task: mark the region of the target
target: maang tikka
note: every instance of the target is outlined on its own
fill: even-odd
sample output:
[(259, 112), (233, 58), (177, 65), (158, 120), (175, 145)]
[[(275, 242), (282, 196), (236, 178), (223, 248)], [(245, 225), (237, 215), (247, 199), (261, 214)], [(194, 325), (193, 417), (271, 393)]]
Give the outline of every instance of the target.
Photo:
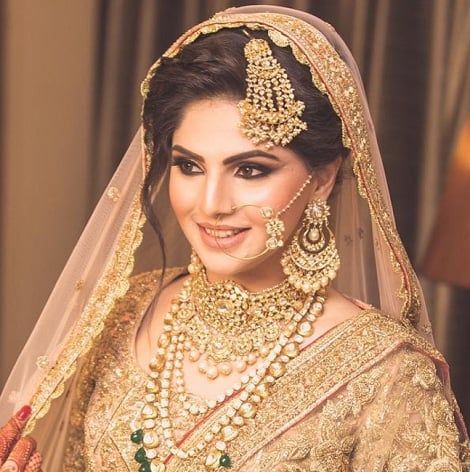
[(302, 131), (307, 129), (307, 124), (300, 119), (305, 108), (305, 104), (301, 101), (295, 99), (294, 91), (286, 71), (274, 57), (267, 41), (263, 39), (253, 38), (245, 45), (244, 52), (247, 62), (247, 83), (246, 98), (238, 103), (241, 119), (240, 126), (244, 134), (256, 144), (264, 143), (268, 149), (276, 145), (286, 146)]
[(340, 265), (340, 260), (333, 233), (329, 227), (328, 220), (330, 209), (327, 203), (322, 200), (315, 200), (307, 206), (301, 226), (296, 233), (281, 259), (281, 265), (291, 284), (307, 293), (318, 291), (321, 287), (325, 287), (335, 278)]

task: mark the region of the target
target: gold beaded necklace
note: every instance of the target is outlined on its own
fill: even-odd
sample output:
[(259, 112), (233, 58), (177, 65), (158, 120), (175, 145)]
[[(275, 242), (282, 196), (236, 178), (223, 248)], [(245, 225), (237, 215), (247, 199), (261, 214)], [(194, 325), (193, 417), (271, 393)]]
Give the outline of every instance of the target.
[[(165, 317), (163, 331), (157, 342), (157, 352), (150, 362), (150, 376), (146, 385), (145, 404), (141, 412), (141, 428), (131, 434), (131, 440), (140, 446), (134, 457), (139, 465), (139, 472), (165, 472), (166, 466), (160, 451), (162, 446), (172, 454), (183, 460), (200, 459), (208, 471), (232, 466), (232, 461), (229, 454), (229, 445), (238, 435), (246, 420), (255, 417), (260, 404), (268, 395), (272, 384), (285, 374), (289, 362), (299, 355), (301, 342), (313, 333), (313, 324), (317, 316), (321, 315), (326, 297), (325, 288), (315, 293), (301, 295), (286, 282), (257, 295), (253, 298), (258, 302), (263, 293), (275, 301), (272, 319), (284, 322), (276, 341), (270, 342), (268, 351), (258, 366), (240, 377), (240, 381), (215, 400), (209, 400), (202, 408), (191, 405), (185, 388), (183, 365), (185, 358), (189, 359), (193, 348), (202, 346), (194, 343), (195, 333), (186, 328), (194, 316), (195, 298), (202, 297), (207, 305), (222, 306), (229, 300), (238, 300), (241, 293), (248, 293), (236, 284), (228, 283), (212, 289), (216, 293), (209, 295), (203, 292), (208, 284), (204, 272), (197, 259), (193, 258), (188, 268), (190, 274)], [(195, 416), (211, 412), (227, 401), (224, 414), (214, 421), (210, 431), (195, 447), (187, 449), (177, 445), (174, 428), (170, 415), (170, 400), (174, 392), (189, 413)], [(213, 316), (221, 323), (224, 310)], [(286, 317), (279, 314), (284, 311), (284, 305), (289, 313)], [(223, 295), (222, 302), (216, 297), (220, 291)], [(263, 324), (255, 315), (255, 325)], [(233, 298), (227, 296), (232, 291)]]
[(211, 284), (207, 280), (206, 273), (194, 255), (192, 261), (193, 272), (190, 283), (191, 298), (181, 305), (176, 318), (185, 325), (186, 341), (184, 346), (188, 353), (188, 359), (193, 362), (199, 361), (198, 370), (210, 379), (214, 379), (220, 375), (230, 375), (234, 369), (240, 373), (244, 372), (248, 365), (252, 365), (261, 357), (266, 358), (281, 333), (283, 327), (302, 307), (305, 300), (305, 293), (294, 287), (286, 280), (271, 288), (255, 293), (250, 293), (234, 282), (229, 281)]

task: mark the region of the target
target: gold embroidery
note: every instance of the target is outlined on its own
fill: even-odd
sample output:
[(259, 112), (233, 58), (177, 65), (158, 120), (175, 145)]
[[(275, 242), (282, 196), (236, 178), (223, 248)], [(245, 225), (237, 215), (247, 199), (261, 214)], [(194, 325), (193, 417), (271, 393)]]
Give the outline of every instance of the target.
[[(136, 428), (131, 424), (139, 416), (142, 405), (138, 405), (147, 375), (137, 366), (133, 351), (136, 331), (144, 311), (150, 302), (158, 283), (160, 273), (156, 272), (134, 277), (131, 281), (131, 286), (125, 297), (117, 301), (116, 305), (93, 349), (84, 361), (84, 367), (79, 374), (79, 383), (74, 393), (75, 398), (67, 440), (67, 450), (64, 471), (73, 471), (99, 468), (99, 464), (105, 464), (109, 470), (128, 470), (127, 464), (135, 465), (132, 459), (136, 449), (129, 439), (129, 435)], [(193, 426), (184, 416), (176, 425), (179, 430), (184, 431)], [(169, 269), (166, 276), (171, 279), (182, 272)]]
[[(267, 472), (304, 471), (326, 472), (339, 471), (402, 471), (441, 470), (462, 471), (459, 455), (458, 433), (452, 420), (451, 408), (445, 399), (432, 362), (419, 353), (404, 348), (389, 356), (369, 371), (352, 380), (342, 392), (326, 401), (320, 412), (310, 414), (305, 419), (271, 442), (245, 464), (241, 471)], [(432, 383), (425, 389), (416, 377), (425, 376)]]
[(134, 259), (133, 255), (142, 240), (141, 229), (143, 225), (142, 211), (140, 203), (140, 198), (138, 194), (132, 204), (127, 221), (122, 230), (113, 255), (95, 289), (60, 354), (56, 363), (50, 367), (48, 371), (31, 401), (32, 413), (25, 432), (30, 433), (34, 428), (36, 421), (46, 415), (53, 400), (59, 397), (64, 392), (64, 384), (75, 372), (78, 359), (87, 353), (91, 347), (95, 338), (102, 332), (104, 321), (113, 307), (116, 299), (123, 296), (129, 288), (129, 277), (132, 271)]
[[(438, 361), (442, 360), (441, 356), (423, 340), (378, 312), (369, 310), (335, 328), (302, 352), (292, 364), (292, 369), (276, 386), (271, 397), (262, 405), (255, 420), (250, 422), (234, 442), (233, 460), (239, 472), (255, 472), (376, 470), (368, 464), (382, 464), (377, 470), (423, 470), (418, 464), (426, 464), (425, 470), (438, 470), (444, 459), (450, 470), (460, 470), (458, 435), (453, 419), (451, 407), (445, 398), (432, 361), (416, 351), (426, 352)], [(136, 364), (133, 350), (136, 331), (156, 285), (157, 274), (147, 274), (134, 279), (127, 295), (119, 301), (102, 334), (103, 343), (93, 350), (93, 360), (84, 373), (73, 415), (73, 427), (70, 435), (66, 470), (81, 470), (98, 468), (102, 464), (116, 472), (133, 470), (136, 446), (129, 441), (133, 418), (137, 418), (141, 407), (138, 403), (146, 376)], [(197, 427), (185, 444), (197, 443), (211, 427), (214, 421), (200, 418)], [(195, 426), (193, 418), (176, 411), (179, 437)], [(167, 472), (186, 472), (187, 463), (172, 456), (167, 465)], [(193, 463), (190, 469), (195, 472), (205, 470), (202, 464)], [(225, 413), (223, 406), (215, 416)]]
[(120, 199), (121, 195), (121, 193), (118, 188), (114, 187), (109, 187), (106, 193), (107, 197), (113, 201), (115, 203)]

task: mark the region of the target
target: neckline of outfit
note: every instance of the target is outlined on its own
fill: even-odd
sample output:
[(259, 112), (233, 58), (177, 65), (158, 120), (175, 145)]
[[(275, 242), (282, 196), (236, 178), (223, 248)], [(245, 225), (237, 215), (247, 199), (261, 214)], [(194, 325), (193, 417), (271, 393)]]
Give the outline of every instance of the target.
[[(203, 266), (199, 264), (187, 266), (190, 274), (178, 291), (163, 318), (163, 329), (157, 340), (157, 348), (149, 363), (150, 370), (145, 387), (145, 402), (141, 412), (140, 427), (132, 432), (131, 441), (141, 446), (136, 453), (135, 460), (147, 469), (165, 470), (165, 464), (174, 455), (184, 460), (203, 455), (204, 465), (211, 467), (231, 467), (232, 461), (229, 452), (229, 446), (249, 419), (255, 417), (260, 404), (269, 396), (272, 386), (289, 371), (288, 366), (299, 357), (302, 343), (313, 334), (313, 325), (318, 317), (323, 316), (323, 307), (328, 295), (326, 289), (328, 281), (316, 291), (306, 293), (291, 285), (290, 278), (288, 285), (294, 291), (288, 295), (283, 292), (284, 283), (271, 291), (263, 291), (273, 298), (269, 303), (275, 303), (278, 311), (265, 300), (260, 306), (246, 304), (246, 299), (253, 295), (252, 304), (259, 298), (232, 281), (227, 281), (211, 286), (205, 283)], [(241, 323), (259, 315), (261, 320), (271, 316), (281, 317), (280, 311), (288, 313), (287, 323), (279, 332), (277, 340), (250, 370), (247, 374), (240, 377), (223, 393), (217, 396), (215, 401), (203, 395), (199, 395), (206, 403), (206, 408), (189, 403), (187, 394), (191, 392), (186, 389), (184, 367), (185, 352), (194, 346), (193, 342), (208, 342), (209, 334), (202, 332), (190, 324), (193, 317), (214, 315), (206, 303), (222, 303), (220, 313), (216, 316), (223, 332), (225, 327), (222, 321), (227, 311), (227, 325), (236, 330), (232, 334), (236, 344)], [(186, 448), (184, 439), (191, 435), (191, 428), (181, 441), (176, 438), (171, 409), (172, 398), (175, 391), (183, 407), (193, 415), (195, 424), (199, 421), (206, 422), (214, 417), (211, 429), (198, 444)], [(222, 355), (220, 360), (233, 359), (238, 349), (234, 343), (233, 350), (221, 340), (210, 347), (212, 355)], [(203, 343), (198, 349), (202, 355), (207, 350)], [(225, 414), (219, 415), (222, 404), (227, 409)], [(160, 450), (163, 441), (167, 450)], [(189, 361), (197, 361), (199, 356), (195, 359), (189, 356)], [(215, 357), (211, 362), (218, 363), (219, 359)], [(267, 309), (266, 315), (261, 314)], [(207, 372), (199, 368), (202, 373)]]
[[(339, 337), (345, 332), (351, 329), (353, 325), (360, 323), (363, 318), (378, 313), (377, 309), (372, 307), (363, 309), (356, 314), (332, 327), (318, 337), (302, 348), (298, 356), (292, 360), (290, 371), (294, 372), (301, 366), (309, 362), (311, 357), (311, 351), (315, 349), (316, 353), (320, 353), (330, 345), (334, 338)], [(178, 447), (184, 447), (187, 442), (194, 442), (193, 436), (196, 435), (203, 437), (203, 431), (198, 428), (210, 423), (212, 418), (217, 418), (223, 413), (223, 409), (228, 407), (230, 401), (237, 398), (243, 391), (243, 387), (240, 391), (234, 393), (232, 397), (228, 398), (207, 414), (197, 420), (192, 428), (185, 432), (177, 443)], [(174, 460), (180, 460), (176, 454), (169, 452), (163, 460), (163, 462), (167, 467)], [(197, 398), (202, 399), (204, 398), (196, 394), (192, 394)]]
[[(296, 360), (299, 361), (305, 354), (311, 348), (318, 343), (326, 341), (328, 337), (335, 334), (336, 331), (341, 329), (356, 321), (363, 316), (369, 313), (379, 311), (374, 307), (355, 299), (349, 298), (360, 310), (359, 312), (350, 316), (346, 319), (329, 328), (319, 336), (314, 338), (309, 342), (301, 347), (300, 352)], [(138, 360), (136, 348), (137, 336), (143, 324), (144, 319), (147, 315), (151, 315), (150, 311), (153, 304), (154, 296), (146, 303), (145, 308), (139, 312), (136, 318), (136, 322), (130, 337), (129, 343), (130, 361), (132, 366), (138, 371), (142, 378), (147, 378), (149, 374), (148, 361), (146, 363), (144, 368)], [(175, 281), (179, 278), (189, 274), (184, 266), (180, 268), (173, 268), (176, 270), (181, 269), (178, 273), (164, 284), (163, 288)], [(204, 397), (190, 391), (188, 393), (198, 399), (204, 400)], [(156, 316), (154, 311), (153, 316)], [(157, 334), (156, 339), (159, 338)], [(236, 395), (238, 391), (233, 394)]]

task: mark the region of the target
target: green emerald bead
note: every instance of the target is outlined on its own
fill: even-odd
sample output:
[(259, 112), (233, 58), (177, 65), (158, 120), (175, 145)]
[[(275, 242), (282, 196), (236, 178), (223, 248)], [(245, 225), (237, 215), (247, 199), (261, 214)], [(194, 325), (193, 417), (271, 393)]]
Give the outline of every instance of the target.
[(142, 463), (138, 470), (138, 472), (151, 472), (151, 468), (150, 463), (146, 461)]
[(146, 454), (146, 452), (144, 448), (139, 448), (134, 457), (137, 462), (139, 463), (143, 463), (148, 461)]
[(144, 430), (140, 429), (133, 432), (132, 433), (130, 437), (132, 442), (138, 444), (142, 443), (143, 437), (143, 431)]
[(219, 461), (219, 465), (225, 468), (229, 468), (232, 465), (230, 457), (226, 454), (222, 454)]

